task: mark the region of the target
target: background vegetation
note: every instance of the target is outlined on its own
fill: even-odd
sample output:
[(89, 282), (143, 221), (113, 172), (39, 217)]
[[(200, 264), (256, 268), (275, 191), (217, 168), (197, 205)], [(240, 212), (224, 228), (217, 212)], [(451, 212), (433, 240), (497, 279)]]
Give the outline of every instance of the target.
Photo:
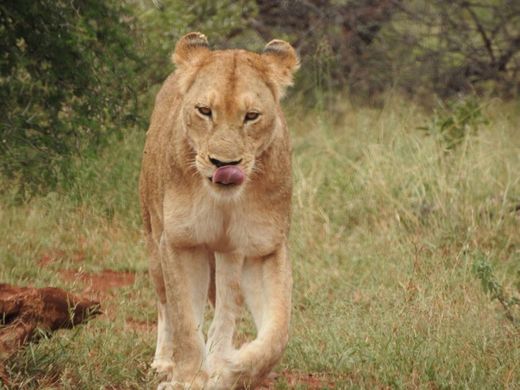
[(511, 0), (487, 0), (483, 2), (437, 0), (432, 2), (420, 0), (404, 2), (399, 0), (288, 1), (252, 0), (229, 1), (129, 0), (125, 2), (93, 0), (81, 1), (11, 1), (0, 5), (0, 95), (3, 103), (0, 107), (0, 173), (14, 185), (22, 198), (68, 185), (74, 178), (70, 168), (71, 156), (98, 153), (110, 137), (122, 134), (132, 127), (145, 128), (156, 89), (172, 69), (169, 58), (175, 41), (188, 30), (203, 30), (217, 48), (245, 47), (259, 51), (268, 40), (278, 36), (292, 42), (301, 55), (303, 65), (294, 90), (303, 105), (325, 108), (336, 93), (342, 93), (358, 103), (374, 106), (382, 103), (388, 90), (419, 101), (430, 108), (436, 100), (431, 97), (451, 98), (462, 92), (516, 98), (520, 87), (520, 2)]
[[(520, 386), (520, 213), (520, 108), (519, 99), (520, 5), (515, 0), (447, 1), (348, 0), (344, 1), (144, 1), (41, 1), (0, 3), (0, 281), (40, 287), (53, 285), (100, 297), (106, 314), (83, 326), (29, 346), (6, 365), (7, 388), (153, 388), (158, 380), (148, 367), (153, 353), (155, 314), (153, 291), (149, 283), (137, 199), (137, 179), (146, 124), (155, 93), (172, 68), (169, 57), (177, 38), (189, 30), (204, 31), (215, 48), (244, 47), (258, 51), (273, 36), (288, 39), (299, 49), (303, 66), (285, 108), (293, 135), (295, 191), (291, 248), (295, 275), (294, 310), (291, 342), (271, 387), (330, 388), (516, 388)], [(240, 340), (254, 336), (248, 316), (240, 324)]]

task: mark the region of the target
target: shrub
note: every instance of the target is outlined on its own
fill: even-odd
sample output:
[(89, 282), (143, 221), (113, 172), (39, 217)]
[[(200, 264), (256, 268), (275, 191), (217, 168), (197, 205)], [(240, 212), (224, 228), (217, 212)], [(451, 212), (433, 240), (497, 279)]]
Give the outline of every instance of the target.
[(470, 98), (458, 100), (451, 103), (440, 103), (440, 109), (435, 110), (430, 123), (425, 126), (418, 128), (427, 132), (427, 134), (433, 136), (446, 151), (452, 150), (459, 146), (469, 135), (476, 134), (480, 125), (488, 123), (482, 111), (482, 106), (476, 99)]
[(48, 190), (56, 187), (60, 179), (69, 175), (68, 167), (71, 157), (80, 153), (95, 152), (104, 141), (108, 133), (120, 131), (123, 126), (137, 119), (135, 83), (139, 62), (134, 50), (131, 35), (131, 20), (125, 8), (115, 1), (93, 0), (77, 1), (22, 0), (0, 3), (0, 119), (0, 173), (18, 186), (22, 195), (27, 195)]

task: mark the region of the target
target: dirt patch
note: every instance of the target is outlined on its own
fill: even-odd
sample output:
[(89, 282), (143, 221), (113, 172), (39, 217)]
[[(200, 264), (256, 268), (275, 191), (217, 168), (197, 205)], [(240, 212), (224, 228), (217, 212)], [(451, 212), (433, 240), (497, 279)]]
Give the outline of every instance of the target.
[(0, 284), (0, 382), (9, 383), (3, 364), (25, 344), (38, 339), (40, 334), (37, 329), (52, 331), (62, 328), (70, 328), (88, 320), (93, 316), (101, 313), (99, 302), (73, 295), (59, 288), (49, 287), (42, 288), (22, 287), (5, 284)]
[(318, 374), (299, 372), (285, 370), (279, 373), (272, 372), (257, 389), (260, 390), (270, 390), (275, 388), (275, 383), (279, 380), (283, 378), (286, 384), (291, 388), (298, 386), (303, 386), (309, 389), (313, 389), (334, 388), (334, 382), (322, 374)]
[(134, 284), (135, 278), (135, 274), (131, 272), (121, 272), (110, 270), (105, 270), (98, 273), (90, 273), (82, 271), (72, 270), (61, 270), (60, 274), (65, 281), (76, 281), (82, 283), (85, 287), (82, 293), (84, 294), (97, 296), (110, 295), (113, 291), (115, 289)]

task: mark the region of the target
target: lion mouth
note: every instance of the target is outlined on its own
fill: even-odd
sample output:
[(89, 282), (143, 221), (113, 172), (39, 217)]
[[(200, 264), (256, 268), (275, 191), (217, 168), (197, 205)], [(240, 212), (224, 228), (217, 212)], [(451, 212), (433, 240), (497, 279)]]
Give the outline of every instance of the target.
[(242, 184), (245, 179), (245, 175), (243, 171), (239, 166), (235, 165), (226, 165), (218, 168), (214, 171), (213, 175), (210, 179), (213, 183), (226, 186), (237, 185)]

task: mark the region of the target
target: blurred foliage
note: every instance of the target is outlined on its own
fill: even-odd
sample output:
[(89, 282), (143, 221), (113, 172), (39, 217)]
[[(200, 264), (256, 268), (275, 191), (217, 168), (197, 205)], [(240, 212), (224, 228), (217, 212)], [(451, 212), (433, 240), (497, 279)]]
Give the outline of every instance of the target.
[(387, 83), (392, 83), (410, 96), (430, 96), (434, 93), (442, 98), (469, 92), (499, 94), (504, 97), (517, 97), (520, 92), (520, 2), (515, 0), (492, 0), (480, 1), (454, 0), (438, 0), (432, 1), (415, 0), (411, 1), (391, 1), (395, 8), (392, 17), (382, 29), (374, 50), (379, 51), (385, 67), (390, 70)]
[(0, 3), (0, 121), (0, 172), (19, 188), (22, 196), (55, 188), (62, 177), (67, 177), (71, 157), (83, 153), (95, 153), (104, 142), (109, 132), (121, 132), (123, 128), (135, 122), (138, 116), (136, 76), (140, 61), (134, 49), (131, 31), (131, 17), (126, 8), (116, 1), (92, 0), (77, 1), (21, 0)]
[(328, 0), (294, 1), (257, 0), (258, 12), (248, 17), (246, 25), (266, 40), (279, 36), (289, 39), (301, 54), (303, 62), (299, 88), (312, 98), (317, 84), (321, 90), (334, 92), (347, 88), (350, 96), (365, 103), (371, 103), (387, 90), (391, 89), (412, 97), (428, 98), (434, 94), (443, 98), (466, 92), (490, 92), (508, 97), (518, 96), (520, 89), (520, 2), (516, 0), (492, 0), (477, 2), (462, 0)]

